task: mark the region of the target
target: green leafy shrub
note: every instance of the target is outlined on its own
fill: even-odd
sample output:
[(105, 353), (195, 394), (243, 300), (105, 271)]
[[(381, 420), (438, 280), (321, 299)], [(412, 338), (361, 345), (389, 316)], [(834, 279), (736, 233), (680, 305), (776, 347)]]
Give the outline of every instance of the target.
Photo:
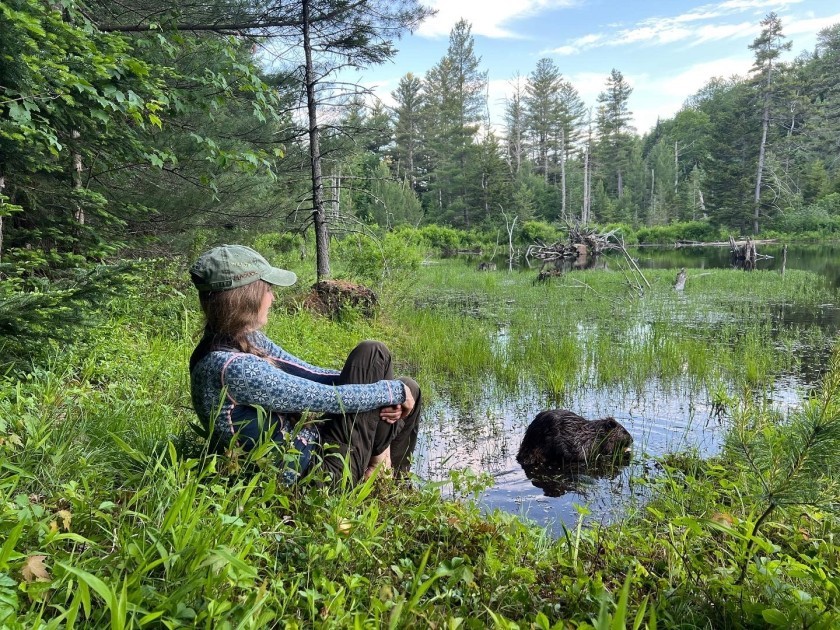
[(778, 232), (803, 236), (809, 234), (816, 236), (823, 234), (834, 234), (840, 232), (840, 193), (833, 193), (801, 210), (789, 209), (774, 220), (770, 227)]
[(348, 236), (337, 242), (333, 250), (334, 261), (350, 276), (365, 281), (379, 281), (387, 277), (392, 277), (417, 269), (424, 257), (423, 248), (402, 237), (404, 230), (393, 233), (386, 233), (381, 240), (357, 234)]
[(545, 244), (550, 244), (566, 238), (566, 234), (561, 230), (554, 226), (546, 222), (540, 221), (527, 221), (522, 225), (521, 238), (524, 243), (529, 244), (539, 241)]
[(687, 241), (710, 242), (720, 240), (722, 235), (719, 229), (707, 222), (699, 221), (673, 223), (668, 225), (644, 227), (635, 232), (639, 244), (672, 244), (678, 241)]
[(273, 254), (287, 254), (299, 250), (303, 242), (303, 238), (298, 234), (285, 232), (283, 233), (264, 233), (254, 238), (253, 244), (253, 248), (265, 256)]

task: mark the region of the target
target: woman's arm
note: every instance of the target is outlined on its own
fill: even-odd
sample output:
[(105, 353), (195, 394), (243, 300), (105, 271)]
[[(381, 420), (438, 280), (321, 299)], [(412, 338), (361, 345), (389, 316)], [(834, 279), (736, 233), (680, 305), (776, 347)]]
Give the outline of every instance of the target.
[(334, 385), (341, 371), (339, 371), (312, 365), (286, 351), (261, 332), (252, 333), (252, 342), (260, 348), (286, 372), (304, 379), (327, 385)]
[(265, 409), (282, 413), (308, 411), (334, 413), (367, 411), (406, 403), (406, 388), (400, 380), (383, 380), (372, 384), (331, 386), (300, 377), (272, 365), (267, 361), (250, 354), (234, 354), (225, 362), (221, 375), (222, 386), (227, 388), (228, 395), (235, 403), (261, 407)]

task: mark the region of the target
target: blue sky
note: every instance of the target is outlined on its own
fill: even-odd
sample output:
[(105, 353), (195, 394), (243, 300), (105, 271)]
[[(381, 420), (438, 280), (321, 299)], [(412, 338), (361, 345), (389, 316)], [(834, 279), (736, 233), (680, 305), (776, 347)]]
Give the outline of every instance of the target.
[(400, 52), (392, 63), (364, 71), (358, 79), (374, 88), (386, 104), (392, 104), (389, 94), (407, 71), (422, 76), (446, 53), (449, 33), (460, 17), (470, 22), (482, 68), (489, 72), (489, 98), (491, 121), (500, 124), (504, 98), (516, 73), (527, 77), (540, 57), (551, 57), (565, 77), (575, 85), (587, 105), (593, 106), (612, 67), (620, 70), (635, 89), (629, 101), (637, 130), (642, 134), (655, 124), (657, 117), (668, 118), (677, 112), (686, 98), (715, 76), (746, 75), (752, 63), (752, 54), (747, 47), (759, 33), (759, 22), (770, 10), (780, 14), (787, 39), (793, 42), (789, 60), (805, 50), (812, 51), (818, 30), (840, 22), (839, 0), (722, 0), (715, 2), (684, 0), (653, 1), (629, 0), (429, 0), (424, 3), (437, 9), (439, 14), (422, 24), (417, 32), (397, 42)]

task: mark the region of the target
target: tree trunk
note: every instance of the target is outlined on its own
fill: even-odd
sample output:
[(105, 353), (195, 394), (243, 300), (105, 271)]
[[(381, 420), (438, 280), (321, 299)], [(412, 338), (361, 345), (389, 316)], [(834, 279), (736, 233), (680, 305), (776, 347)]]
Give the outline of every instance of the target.
[(411, 186), (411, 188), (414, 192), (416, 189), (416, 184), (414, 172), (414, 152), (413, 141), (409, 146), (407, 155), (409, 179)]
[(589, 222), (590, 206), (590, 168), (589, 147), (587, 146), (584, 150), (584, 170), (583, 193), (583, 205), (581, 219), (581, 223), (586, 226)]
[(3, 220), (2, 205), (4, 205), (3, 196), (3, 192), (5, 188), (5, 176), (0, 174), (0, 262), (2, 261), (3, 247)]
[(316, 264), (317, 282), (330, 278), (329, 243), (329, 233), (324, 211), (320, 148), (316, 106), (315, 83), (312, 58), (312, 48), (310, 40), (310, 0), (302, 0), (303, 44), (305, 55), (305, 77), (309, 130), (313, 210), (313, 220), (316, 243)]
[(678, 192), (678, 187), (679, 165), (679, 142), (675, 140), (674, 152), (675, 156), (674, 161), (675, 166), (674, 185), (674, 195), (676, 196)]
[(565, 142), (565, 130), (561, 128), (560, 133), (560, 143), (561, 151), (560, 155), (561, 187), (561, 211), (564, 222), (567, 220), (566, 193), (566, 178), (565, 161), (566, 157)]
[[(72, 168), (71, 173), (72, 187), (74, 191), (82, 189), (82, 161), (81, 154), (78, 152), (77, 141), (80, 137), (80, 132), (74, 129), (71, 133), (71, 137), (73, 141), (74, 151), (72, 155)], [(85, 225), (85, 214), (84, 209), (77, 200), (74, 215), (79, 225)]]
[(517, 126), (516, 135), (515, 145), (516, 161), (516, 175), (518, 176), (521, 170), (522, 144), (521, 135), (521, 131)]
[(651, 219), (655, 219), (655, 169), (651, 168), (651, 210), (650, 208), (651, 215)]
[(754, 200), (754, 224), (753, 229), (756, 236), (759, 232), (760, 202), (760, 198), (762, 177), (765, 159), (765, 150), (769, 124), (770, 105), (769, 92), (765, 97), (765, 101), (762, 119), (762, 136), (760, 145)]
[(548, 183), (548, 140), (547, 133), (542, 144), (542, 157), (544, 176), (544, 181), (547, 185)]
[(620, 200), (623, 196), (623, 179), (621, 170), (619, 169), (617, 172), (617, 187), (618, 197)]

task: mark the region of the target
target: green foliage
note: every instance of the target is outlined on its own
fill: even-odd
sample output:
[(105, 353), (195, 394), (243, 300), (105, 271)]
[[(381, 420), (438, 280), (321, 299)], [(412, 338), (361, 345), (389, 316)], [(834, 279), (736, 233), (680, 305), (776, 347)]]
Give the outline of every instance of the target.
[(418, 229), (403, 228), (395, 231), (394, 235), (418, 245), (423, 245), (435, 249), (438, 253), (451, 252), (468, 246), (470, 239), (469, 232), (448, 227), (431, 224)]
[(547, 244), (553, 243), (563, 239), (564, 236), (560, 229), (547, 223), (538, 221), (527, 221), (522, 224), (521, 233), (521, 238), (524, 243), (530, 244), (538, 241)]
[(640, 228), (635, 232), (639, 243), (652, 244), (672, 244), (679, 241), (712, 242), (724, 240), (725, 236), (719, 227), (714, 226), (703, 220)]
[(277, 232), (268, 232), (254, 237), (253, 248), (265, 256), (284, 254), (291, 254), (299, 251), (303, 244), (303, 237), (299, 234), (292, 234), (288, 232), (279, 233)]
[(790, 208), (785, 212), (780, 214), (771, 224), (771, 229), (786, 234), (796, 235), (802, 237), (818, 237), (835, 234), (840, 230), (840, 193), (831, 193), (820, 200), (801, 209)]
[(381, 240), (369, 236), (357, 235), (348, 236), (338, 241), (335, 251), (335, 259), (351, 276), (361, 280), (381, 281), (387, 278), (397, 279), (418, 270), (423, 257), (423, 249), (404, 238), (398, 233), (385, 233)]
[[(89, 327), (99, 322), (99, 307), (125, 289), (131, 283), (140, 281), (138, 276), (130, 274), (131, 266), (123, 264), (112, 266), (98, 266), (88, 270), (72, 269), (52, 279), (36, 276), (20, 275), (3, 279), (0, 284), (0, 351), (5, 365), (38, 362), (55, 349), (53, 344), (80, 334), (80, 328)], [(37, 266), (37, 261), (32, 261), (31, 267)]]
[[(649, 502), (615, 526), (579, 524), (554, 541), (544, 531), (506, 513), (484, 513), (469, 499), (488, 482), (467, 472), (453, 474), (454, 499), (442, 499), (437, 485), (418, 482), (415, 490), (376, 478), (348, 492), (282, 486), (268, 452), (247, 461), (237, 457), (209, 457), (183, 437), (192, 421), (186, 364), (201, 322), (181, 265), (155, 261), (142, 268), (143, 283), (131, 285), (103, 307), (104, 321), (84, 343), (69, 344), (24, 376), (0, 377), (0, 620), (9, 627), (68, 626), (304, 626), (327, 627), (428, 625), (482, 627), (690, 627), (836, 626), (840, 618), (838, 520), (830, 505), (801, 507), (797, 500), (836, 496), (836, 433), (820, 432), (837, 424), (838, 359), (818, 394), (784, 424), (755, 407), (738, 417), (766, 458), (752, 461), (735, 447), (719, 460), (704, 461), (688, 452), (659, 461), (660, 473), (636, 480), (648, 486)], [(401, 347), (400, 355), (426, 369), (425, 353), (438, 361), (437, 338), (451, 338), (452, 378), (474, 371), (482, 380), (498, 349), (485, 342), (495, 332), (496, 292), (508, 274), (483, 274), (446, 261), (427, 270), (448, 284), (433, 290), (424, 276), (415, 279), (413, 310), (439, 326), (434, 330), (395, 311), (393, 321), (328, 321), (300, 309), (272, 314), (268, 332), (292, 352), (334, 367), (359, 339), (384, 336)], [(753, 317), (772, 295), (784, 302), (825, 299), (807, 274), (789, 273), (781, 286), (775, 274), (721, 273), (688, 281), (688, 297)], [(732, 343), (733, 372), (768, 345), (763, 333), (741, 341), (735, 331), (722, 333), (715, 355)], [(657, 325), (651, 333), (651, 347), (662, 353), (686, 330), (669, 310), (673, 330)], [(628, 309), (621, 280), (585, 276), (595, 291)], [(762, 479), (795, 499), (786, 506), (777, 491), (778, 508), (756, 528), (764, 500)], [(545, 304), (545, 288), (526, 284), (511, 289), (527, 311), (536, 299)], [(577, 314), (590, 323), (604, 303), (572, 294)], [(678, 358), (660, 360), (664, 371), (694, 360), (677, 349)], [(478, 287), (488, 295), (467, 317), (446, 312), (476, 305)], [(556, 356), (580, 352), (569, 336)], [(549, 330), (538, 330), (534, 348), (550, 341)], [(650, 275), (656, 288), (671, 271)], [(746, 556), (749, 560), (745, 580), (737, 582)], [(804, 483), (800, 495), (789, 482)], [(709, 344), (698, 339), (693, 353)], [(650, 304), (663, 301), (665, 289)]]

